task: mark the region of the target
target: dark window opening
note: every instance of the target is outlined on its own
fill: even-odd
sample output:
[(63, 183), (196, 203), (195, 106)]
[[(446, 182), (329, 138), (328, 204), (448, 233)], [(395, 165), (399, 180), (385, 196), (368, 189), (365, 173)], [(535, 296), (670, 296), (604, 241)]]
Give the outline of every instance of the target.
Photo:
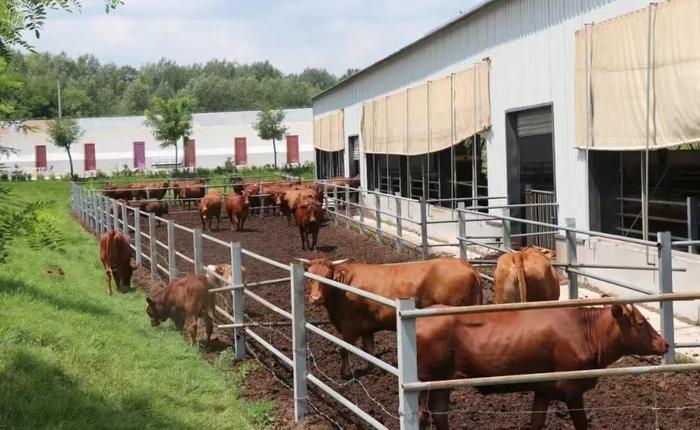
[(333, 152), (323, 151), (316, 149), (316, 169), (317, 179), (328, 179), (334, 177), (344, 177), (344, 150), (336, 151)]

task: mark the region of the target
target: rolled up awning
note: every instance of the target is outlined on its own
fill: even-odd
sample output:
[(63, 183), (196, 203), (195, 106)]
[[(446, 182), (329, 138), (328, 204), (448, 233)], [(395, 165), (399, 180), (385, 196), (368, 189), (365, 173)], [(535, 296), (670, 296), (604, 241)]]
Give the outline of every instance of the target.
[(366, 153), (376, 153), (402, 155), (419, 155), (443, 150), (491, 126), (491, 115), (489, 81), (490, 61), (485, 61), (469, 69), (370, 101), (363, 104), (362, 135)]
[(333, 152), (345, 149), (344, 140), (345, 142), (344, 123), (344, 110), (339, 110), (323, 117), (314, 119), (314, 148), (328, 152)]
[(585, 27), (576, 33), (576, 147), (600, 150), (644, 150), (647, 146), (647, 132), (650, 149), (670, 147), (700, 140), (700, 28), (697, 21), (700, 16), (700, 3), (696, 0), (674, 0), (657, 4), (610, 20)]

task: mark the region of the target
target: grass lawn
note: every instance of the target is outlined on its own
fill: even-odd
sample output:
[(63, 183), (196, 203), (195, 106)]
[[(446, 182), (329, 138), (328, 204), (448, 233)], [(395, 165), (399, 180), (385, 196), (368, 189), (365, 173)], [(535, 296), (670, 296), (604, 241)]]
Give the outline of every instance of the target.
[[(107, 296), (97, 240), (70, 218), (69, 211), (69, 183), (61, 181), (12, 184), (15, 195), (23, 200), (52, 199), (58, 203), (46, 215), (57, 221), (66, 239), (64, 251), (33, 250), (24, 243), (17, 243), (7, 266), (0, 266), (0, 428), (51, 428), (74, 429), (116, 428), (159, 429), (182, 428), (241, 429), (265, 427), (272, 412), (271, 404), (246, 404), (238, 399), (242, 371), (231, 372), (227, 354), (222, 354), (219, 362), (211, 364), (168, 323), (152, 329), (145, 313), (145, 299), (141, 292)], [(47, 274), (46, 268), (60, 268), (66, 273), (64, 277)]]

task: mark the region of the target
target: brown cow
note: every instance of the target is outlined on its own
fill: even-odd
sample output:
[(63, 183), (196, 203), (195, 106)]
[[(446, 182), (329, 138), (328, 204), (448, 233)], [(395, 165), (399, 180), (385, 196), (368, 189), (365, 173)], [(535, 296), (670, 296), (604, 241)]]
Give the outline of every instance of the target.
[(165, 181), (159, 184), (149, 184), (146, 186), (144, 198), (160, 200), (164, 198), (167, 192), (169, 187), (169, 182)]
[(118, 291), (123, 292), (129, 289), (132, 275), (135, 268), (131, 264), (132, 251), (128, 241), (122, 233), (114, 230), (109, 230), (101, 236), (100, 243), (100, 256), (105, 272), (107, 289), (110, 296), (112, 295), (111, 281), (113, 277)]
[[(302, 250), (308, 249), (312, 251), (316, 249), (316, 245), (319, 231), (324, 219), (324, 211), (320, 204), (312, 197), (308, 196), (295, 208), (295, 218), (296, 224), (299, 228), (302, 245)], [(311, 235), (311, 241), (308, 240)]]
[(205, 197), (205, 184), (201, 182), (197, 183), (186, 183), (184, 184), (180, 183), (179, 192), (179, 198), (185, 202), (182, 204), (187, 206), (187, 208), (191, 208), (193, 202), (198, 205), (198, 199)]
[(131, 190), (132, 184), (108, 184), (103, 187), (103, 192), (105, 196), (116, 199), (132, 200), (133, 195)]
[(250, 203), (249, 194), (244, 191), (242, 195), (236, 194), (232, 194), (227, 198), (225, 206), (230, 222), (230, 230), (233, 231), (234, 225), (234, 217), (237, 231), (241, 231), (243, 229), (244, 223), (248, 215)]
[(300, 190), (289, 190), (280, 195), (279, 204), (280, 212), (288, 219), (288, 225), (290, 225), (292, 217), (295, 213), (297, 205), (308, 197), (316, 198), (316, 194), (313, 190), (305, 189)]
[(533, 247), (527, 247), (519, 251), (515, 251), (500, 256), (494, 273), (494, 303), (508, 303), (532, 301), (558, 300), (560, 296), (560, 288), (557, 275), (551, 265), (549, 258), (538, 249)]
[(209, 219), (209, 230), (212, 231), (212, 222), (215, 217), (217, 221), (217, 231), (219, 230), (222, 204), (222, 197), (220, 192), (215, 190), (210, 190), (207, 195), (200, 200), (198, 210), (202, 224), (202, 228), (205, 232), (206, 230), (205, 220)]
[[(137, 204), (141, 212), (148, 213), (154, 213), (158, 217), (163, 217), (163, 215), (168, 214), (169, 208), (167, 203), (159, 201), (143, 200)], [(157, 225), (161, 224), (160, 220), (156, 219)]]
[[(220, 264), (216, 265), (210, 265), (206, 266), (207, 271), (206, 275), (210, 285), (214, 288), (226, 287), (230, 284), (232, 277), (232, 269), (230, 264)], [(247, 272), (245, 267), (241, 266), (243, 282), (245, 285), (247, 277)], [(214, 275), (210, 272), (213, 272), (225, 279), (225, 281)]]
[[(416, 306), (420, 308), (436, 304), (446, 304), (456, 306), (482, 304), (482, 293), (478, 274), (468, 262), (454, 258), (442, 258), (430, 260), (395, 264), (374, 264), (348, 263), (344, 260), (332, 262), (326, 259), (306, 260), (300, 259), (305, 265), (310, 273), (339, 282), (391, 299), (412, 297), (416, 299)], [(346, 342), (354, 344), (358, 338), (362, 338), (364, 348), (369, 354), (374, 352), (373, 334), (381, 330), (396, 330), (396, 318), (394, 309), (313, 280), (308, 280), (310, 299), (311, 303), (321, 302), (326, 307), (330, 320)], [(349, 365), (347, 350), (341, 348), (341, 375), (347, 378)]]
[(152, 326), (157, 326), (169, 318), (173, 320), (178, 330), (181, 330), (186, 322), (190, 343), (195, 346), (197, 337), (197, 320), (200, 316), (206, 323), (207, 342), (210, 341), (213, 328), (213, 314), (214, 304), (213, 297), (208, 291), (210, 287), (205, 275), (189, 275), (184, 277), (176, 279), (166, 287), (159, 290), (151, 297), (147, 297), (147, 306), (146, 311), (150, 318)]
[[(604, 368), (625, 355), (663, 355), (670, 347), (634, 306), (628, 304), (602, 307), (533, 310), (506, 312), (491, 312), (475, 314), (422, 318), (417, 321), (418, 376), (421, 381), (450, 379), (457, 375), (468, 378), (592, 369)], [(498, 386), (478, 387), (483, 394), (507, 392), (533, 391), (535, 395), (533, 404), (531, 429), (537, 430), (544, 426), (549, 403), (553, 400), (566, 401), (575, 429), (583, 430), (588, 427), (582, 395), (595, 386), (597, 379), (587, 379)], [(421, 425), (427, 425), (426, 402), (439, 430), (448, 430), (449, 390), (440, 390), (421, 393)]]

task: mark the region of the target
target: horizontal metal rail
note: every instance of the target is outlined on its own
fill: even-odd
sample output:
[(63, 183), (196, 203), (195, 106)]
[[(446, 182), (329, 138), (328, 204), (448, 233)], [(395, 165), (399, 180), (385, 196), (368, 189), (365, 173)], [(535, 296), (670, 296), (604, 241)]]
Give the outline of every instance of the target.
[(155, 220), (167, 224), (168, 220), (165, 218), (160, 217), (158, 216), (154, 216)]
[(434, 203), (461, 201), (485, 200), (507, 199), (507, 196), (481, 196), (479, 197), (466, 197), (452, 198), (430, 199), (425, 200), (428, 203)]
[(554, 235), (558, 234), (558, 230), (554, 230), (552, 231), (532, 232), (527, 233), (523, 233), (511, 234), (511, 238), (516, 237), (530, 237), (537, 236), (550, 235)]
[(582, 276), (594, 279), (634, 291), (645, 294), (654, 294), (654, 292), (641, 287), (636, 286), (628, 283), (616, 280), (603, 276), (597, 274), (593, 274), (589, 272), (585, 272), (577, 269), (569, 268), (568, 267), (567, 272), (573, 273)]
[(160, 264), (157, 264), (156, 267), (160, 270), (166, 274), (169, 274), (169, 270), (165, 267)]
[(249, 328), (244, 328), (245, 332), (252, 338), (254, 339), (266, 349), (273, 354), (289, 367), (293, 367), (293, 360), (288, 357), (257, 334)]
[(307, 381), (311, 383), (323, 391), (348, 409), (374, 428), (380, 430), (387, 430), (389, 429), (370, 415), (360, 408), (353, 402), (349, 400), (337, 392), (313, 375), (309, 373), (306, 376)]
[(491, 282), (494, 282), (494, 278), (491, 276), (478, 272), (479, 276)]
[(484, 216), (485, 215), (491, 216), (495, 219), (513, 221), (533, 225), (551, 228), (555, 228), (559, 230), (574, 232), (594, 237), (599, 237), (626, 242), (647, 246), (658, 247), (658, 243), (644, 240), (615, 235), (607, 233), (597, 232), (546, 223), (507, 216), (494, 214), (487, 214), (464, 209), (457, 209), (460, 211), (469, 214)]
[(512, 204), (508, 205), (490, 206), (470, 206), (465, 209), (494, 209), (517, 208), (538, 207), (557, 206), (560, 204), (556, 203), (526, 203), (524, 204)]
[(527, 383), (550, 382), (554, 381), (587, 379), (614, 376), (639, 375), (661, 373), (672, 373), (691, 372), (700, 370), (700, 362), (690, 364), (680, 364), (632, 367), (597, 369), (540, 373), (472, 378), (446, 380), (440, 381), (418, 382), (403, 384), (403, 388), (410, 391), (450, 389), (462, 387), (472, 387)]
[(629, 304), (659, 302), (700, 300), (700, 292), (678, 292), (674, 293), (653, 294), (642, 296), (589, 298), (585, 299), (563, 300), (498, 304), (466, 306), (435, 308), (425, 308), (400, 312), (401, 318), (418, 318), (451, 315), (472, 314), (490, 312), (516, 311), (525, 310), (581, 307), (620, 304)]
[(469, 243), (473, 245), (480, 246), (502, 253), (506, 251), (498, 247), (494, 246), (488, 244), (475, 241), (472, 240), (464, 237), (457, 237), (457, 238), (460, 242), (465, 241), (463, 242)]
[(150, 264), (151, 258), (148, 254), (144, 253), (142, 253), (142, 258), (146, 259)]
[(167, 249), (169, 248), (167, 244), (163, 242), (159, 241), (161, 240), (156, 240), (156, 244), (161, 247)]
[(146, 232), (141, 231), (141, 236), (146, 238), (146, 239), (150, 240), (151, 238), (150, 234), (144, 233)]
[(235, 322), (235, 318), (222, 308), (217, 305), (215, 305), (214, 309), (225, 317), (232, 322)]
[[(687, 202), (674, 201), (652, 200), (647, 201), (649, 204), (664, 205), (668, 205), (685, 207)], [(641, 199), (626, 197), (616, 197), (615, 200), (620, 201), (632, 202), (641, 203)]]
[(293, 318), (291, 313), (275, 305), (258, 295), (248, 290), (244, 290), (244, 294), (251, 298), (268, 309), (288, 319), (292, 320)]
[(194, 233), (194, 229), (183, 226), (177, 223), (174, 223), (174, 228), (193, 234)]
[(340, 347), (345, 349), (372, 364), (396, 376), (399, 376), (399, 369), (389, 364), (357, 347), (333, 335), (332, 335), (310, 323), (306, 323), (305, 326), (307, 330), (320, 336)]
[(175, 255), (188, 262), (192, 264), (194, 264), (194, 259), (189, 257), (183, 253), (179, 252), (180, 251), (175, 251)]
[[(255, 282), (230, 286), (215, 288), (209, 290), (210, 293), (215, 292), (231, 291), (237, 289), (255, 287), (275, 285), (283, 283), (290, 282), (291, 278), (286, 276), (285, 278), (281, 278), (269, 280)], [(224, 282), (229, 282), (229, 280), (224, 280)]]
[(427, 244), (427, 247), (453, 247), (461, 245), (458, 243), (435, 243), (433, 244)]
[(380, 303), (395, 309), (396, 305), (394, 301), (380, 295), (363, 290), (325, 278), (305, 271), (304, 275), (306, 278), (315, 280), (327, 285), (352, 293), (372, 301)]
[[(227, 284), (230, 283), (230, 279), (225, 278), (214, 270), (210, 270), (207, 266), (203, 266), (203, 270), (209, 275), (212, 276), (222, 282)], [(223, 287), (221, 288), (214, 288), (208, 289), (209, 293), (212, 293), (220, 291), (227, 291), (231, 289), (231, 287)], [(239, 287), (243, 288), (243, 284)]]
[(675, 246), (683, 246), (696, 245), (700, 245), (700, 240), (686, 240), (684, 241), (676, 241), (672, 242), (672, 245)]
[(282, 264), (276, 261), (244, 249), (241, 250), (243, 255), (246, 255), (257, 260), (279, 268), (284, 270), (289, 271), (290, 269), (289, 265)]
[(675, 348), (700, 348), (700, 342), (683, 342), (679, 343), (676, 343), (674, 344)]
[(227, 247), (227, 248), (231, 246), (232, 242), (227, 242), (217, 238), (203, 233), (202, 235), (201, 235), (203, 239), (208, 240), (222, 246)]

